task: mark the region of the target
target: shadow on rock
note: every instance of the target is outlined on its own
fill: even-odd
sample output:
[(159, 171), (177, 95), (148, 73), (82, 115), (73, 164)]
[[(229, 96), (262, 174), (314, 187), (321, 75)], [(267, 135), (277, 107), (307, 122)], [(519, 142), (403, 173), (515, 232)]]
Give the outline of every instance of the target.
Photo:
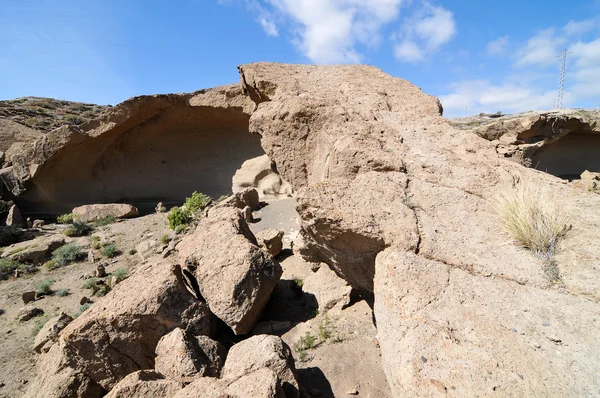
[(330, 384), (326, 377), (320, 368), (316, 367), (310, 367), (303, 369), (297, 369), (297, 375), (301, 390), (305, 391), (312, 396), (317, 396), (325, 398), (335, 397)]

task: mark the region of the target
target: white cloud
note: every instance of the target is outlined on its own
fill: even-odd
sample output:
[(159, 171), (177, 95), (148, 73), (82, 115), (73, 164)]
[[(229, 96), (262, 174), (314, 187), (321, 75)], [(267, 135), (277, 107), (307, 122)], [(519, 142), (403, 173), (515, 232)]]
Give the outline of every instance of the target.
[(263, 29), (267, 34), (267, 35), (277, 37), (279, 34), (276, 24), (271, 20), (266, 17), (261, 17), (260, 19), (259, 17), (259, 22)]
[(547, 29), (542, 31), (535, 36), (528, 40), (527, 45), (521, 48), (517, 54), (518, 58), (515, 66), (520, 67), (534, 65), (547, 65), (556, 63), (556, 59), (560, 52), (560, 45), (564, 43), (565, 39), (556, 35), (555, 34), (554, 29)]
[(395, 46), (395, 54), (397, 59), (406, 62), (419, 62), (425, 60), (426, 57), (438, 51), (440, 47), (450, 41), (456, 33), (456, 25), (452, 13), (444, 8), (432, 6), (426, 3), (424, 8), (413, 17), (405, 21), (400, 37), (400, 43)]
[(297, 48), (313, 62), (322, 64), (333, 63), (360, 62), (362, 56), (356, 49), (356, 44), (361, 43), (368, 46), (377, 46), (381, 40), (380, 30), (382, 26), (395, 20), (398, 16), (402, 0), (372, 0), (368, 1), (356, 0), (265, 0), (282, 21), (292, 23), (294, 27), (293, 31)]
[(570, 20), (561, 30), (568, 36), (576, 36), (581, 35), (590, 31), (596, 26), (597, 21), (596, 17), (592, 19), (589, 19), (581, 21), (576, 21)]
[(394, 47), (394, 53), (397, 59), (412, 63), (416, 63), (424, 60), (424, 55), (420, 48), (414, 43), (410, 41), (404, 41)]
[(491, 56), (501, 55), (505, 55), (507, 53), (508, 49), (509, 36), (503, 36), (491, 41), (487, 45), (487, 54)]

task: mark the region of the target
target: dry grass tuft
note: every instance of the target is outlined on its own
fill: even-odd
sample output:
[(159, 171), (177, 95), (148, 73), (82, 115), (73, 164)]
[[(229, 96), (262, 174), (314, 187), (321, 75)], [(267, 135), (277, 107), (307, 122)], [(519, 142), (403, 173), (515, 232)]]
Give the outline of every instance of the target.
[(530, 185), (522, 184), (519, 188), (504, 194), (499, 198), (498, 211), (504, 228), (516, 242), (534, 252), (544, 259), (550, 259), (556, 252), (560, 241), (565, 235), (569, 229), (566, 214), (556, 201), (541, 188)]

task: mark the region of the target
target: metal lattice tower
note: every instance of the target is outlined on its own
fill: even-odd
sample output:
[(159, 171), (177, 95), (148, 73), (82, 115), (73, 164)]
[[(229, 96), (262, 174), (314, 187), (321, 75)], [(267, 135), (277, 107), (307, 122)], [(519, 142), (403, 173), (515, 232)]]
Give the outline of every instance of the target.
[(560, 74), (558, 89), (558, 92), (556, 100), (555, 107), (558, 109), (562, 108), (563, 96), (563, 89), (565, 73), (566, 62), (567, 54), (568, 54), (566, 49), (563, 49), (562, 53), (561, 54), (562, 60)]

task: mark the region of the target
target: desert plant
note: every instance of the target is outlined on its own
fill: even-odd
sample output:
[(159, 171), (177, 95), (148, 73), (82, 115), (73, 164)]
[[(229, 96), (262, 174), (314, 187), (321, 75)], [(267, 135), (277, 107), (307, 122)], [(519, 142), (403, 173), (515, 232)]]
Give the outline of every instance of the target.
[(63, 231), (63, 234), (67, 236), (72, 237), (84, 236), (90, 233), (93, 229), (91, 226), (84, 222), (79, 221), (75, 220), (68, 228)]
[(111, 274), (114, 279), (115, 277), (117, 282), (120, 282), (126, 279), (129, 275), (129, 269), (124, 267), (122, 268), (120, 268), (111, 273)]
[(107, 216), (102, 218), (96, 219), (93, 223), (94, 227), (100, 227), (112, 224), (115, 222), (115, 217), (111, 215), (109, 215)]
[(169, 213), (168, 212), (167, 218), (169, 226), (172, 230), (176, 230), (176, 228), (182, 225), (185, 225), (189, 223), (191, 218), (186, 210), (179, 207), (173, 207)]
[(59, 267), (59, 266), (54, 259), (50, 259), (43, 264), (44, 268), (48, 271), (51, 271)]
[(309, 331), (307, 331), (304, 336), (301, 337), (299, 341), (294, 344), (294, 347), (296, 351), (306, 350), (314, 348), (316, 344), (316, 337), (312, 335)]
[(52, 286), (55, 282), (55, 279), (45, 279), (36, 283), (35, 287), (36, 295), (51, 295), (55, 292), (52, 290)]
[(55, 292), (55, 295), (60, 297), (64, 297), (69, 295), (69, 289), (65, 288), (61, 289), (60, 289)]
[(161, 236), (160, 240), (162, 244), (166, 244), (170, 242), (171, 240), (171, 239), (168, 234), (165, 234)]
[(52, 255), (54, 262), (57, 267), (61, 267), (69, 264), (75, 262), (82, 260), (87, 256), (76, 243), (70, 243), (55, 250)]
[(80, 315), (91, 306), (91, 303), (87, 303), (80, 305), (79, 309), (77, 313), (75, 313), (73, 318), (77, 318)]
[(318, 335), (320, 339), (324, 341), (331, 337), (332, 333), (332, 328), (331, 323), (327, 315), (326, 314), (319, 324), (318, 329)]
[(547, 257), (555, 254), (559, 242), (568, 231), (567, 216), (555, 200), (540, 188), (529, 186), (523, 186), (518, 189), (510, 191), (499, 198), (498, 208), (503, 227), (511, 237), (521, 245), (539, 255)]
[(11, 259), (5, 258), (0, 258), (0, 280), (4, 280), (8, 278), (16, 269), (20, 268), (21, 264), (17, 261)]
[(100, 237), (96, 235), (92, 235), (91, 237), (92, 241), (92, 245), (93, 249), (99, 250), (101, 246), (100, 240), (102, 239)]
[(114, 243), (108, 243), (102, 248), (101, 253), (104, 256), (108, 258), (113, 258), (121, 254), (121, 252)]
[(57, 222), (63, 224), (72, 224), (75, 219), (75, 214), (71, 213), (67, 213), (69, 214), (64, 214), (57, 217)]
[(188, 224), (182, 224), (177, 226), (174, 231), (176, 234), (180, 234), (186, 230), (189, 226)]
[(196, 215), (209, 205), (212, 200), (209, 196), (205, 195), (205, 194), (194, 191), (190, 197), (186, 198), (185, 204), (184, 204), (186, 211), (190, 213), (190, 215)]

